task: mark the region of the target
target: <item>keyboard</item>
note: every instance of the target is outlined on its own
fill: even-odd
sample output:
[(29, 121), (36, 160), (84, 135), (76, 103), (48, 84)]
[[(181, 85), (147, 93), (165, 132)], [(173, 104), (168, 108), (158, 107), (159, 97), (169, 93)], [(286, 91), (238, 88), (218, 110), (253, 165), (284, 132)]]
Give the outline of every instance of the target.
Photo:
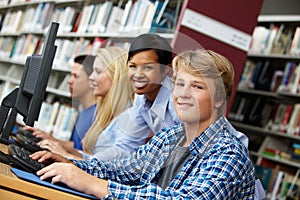
[(9, 145), (8, 146), (8, 150), (10, 155), (14, 160), (13, 166), (14, 165), (18, 166), (17, 167), (29, 172), (34, 173), (39, 170), (46, 166), (46, 164), (42, 163), (39, 162), (30, 158), (29, 155), (32, 154), (32, 153), (23, 147), (21, 147), (15, 144), (11, 144)]
[(32, 133), (32, 131), (26, 130), (20, 130), (16, 133), (19, 134), (23, 135), (29, 138), (35, 142), (37, 143), (42, 140), (40, 139), (42, 138), (39, 138), (35, 137)]
[(37, 143), (40, 139), (33, 136), (34, 135), (30, 136), (26, 136), (25, 134), (21, 134), (19, 132), (16, 136), (16, 142), (20, 144), (23, 147), (29, 151), (33, 153), (39, 151), (46, 150), (37, 145)]

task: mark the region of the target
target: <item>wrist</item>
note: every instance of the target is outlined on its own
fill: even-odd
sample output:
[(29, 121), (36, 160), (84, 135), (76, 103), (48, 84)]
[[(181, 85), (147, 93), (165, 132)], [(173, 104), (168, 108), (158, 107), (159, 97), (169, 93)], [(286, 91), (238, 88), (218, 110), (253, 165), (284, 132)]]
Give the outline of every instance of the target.
[(113, 196), (111, 194), (107, 194), (101, 199), (106, 200), (113, 199)]

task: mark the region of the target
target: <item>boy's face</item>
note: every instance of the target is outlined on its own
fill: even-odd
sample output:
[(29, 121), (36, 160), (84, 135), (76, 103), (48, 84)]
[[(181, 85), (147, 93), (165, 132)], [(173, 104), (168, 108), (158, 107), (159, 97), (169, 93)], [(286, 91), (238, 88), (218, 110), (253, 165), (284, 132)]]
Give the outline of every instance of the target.
[(173, 94), (174, 106), (177, 114), (181, 121), (190, 124), (201, 124), (201, 126), (209, 126), (214, 118), (214, 114), (218, 105), (214, 103), (215, 95), (215, 87), (212, 79), (203, 78), (203, 77), (194, 76), (189, 73), (182, 70), (178, 70), (174, 85)]
[(128, 75), (133, 87), (136, 94), (145, 94), (149, 100), (155, 100), (157, 94), (159, 90), (161, 82), (163, 81), (169, 70), (169, 67), (166, 66), (165, 69), (162, 70), (158, 61), (158, 56), (154, 50), (146, 50), (148, 51), (143, 51), (136, 54), (131, 57), (128, 63), (129, 70)]
[(74, 98), (79, 98), (79, 99), (85, 95), (90, 89), (89, 83), (89, 79), (87, 74), (84, 69), (84, 66), (78, 63), (74, 63), (71, 70), (71, 76), (68, 82), (71, 95)]

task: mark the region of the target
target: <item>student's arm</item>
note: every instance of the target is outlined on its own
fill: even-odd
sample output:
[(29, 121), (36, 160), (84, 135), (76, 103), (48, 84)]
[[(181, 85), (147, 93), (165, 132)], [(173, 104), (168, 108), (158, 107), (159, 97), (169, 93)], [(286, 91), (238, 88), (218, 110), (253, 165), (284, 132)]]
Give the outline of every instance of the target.
[[(181, 180), (178, 178), (177, 182), (180, 186), (175, 189), (174, 187), (163, 189), (155, 183), (146, 183), (142, 185), (130, 185), (124, 184), (114, 181), (108, 181), (108, 191), (117, 199), (121, 198), (126, 199), (133, 197), (136, 199), (205, 199), (209, 200), (214, 199), (220, 200), (227, 199), (253, 199), (254, 193), (254, 178), (249, 180), (245, 178), (251, 171), (251, 164), (249, 160), (245, 160), (241, 154), (237, 154), (232, 151), (227, 151), (222, 155), (216, 159), (214, 155), (205, 165), (199, 165), (199, 168), (195, 168), (187, 178)], [(248, 184), (249, 186), (248, 190), (241, 190), (243, 184)], [(201, 160), (197, 160), (194, 164), (201, 163)], [(182, 173), (181, 176), (185, 176)], [(176, 184), (174, 181), (172, 184)], [(224, 164), (226, 160), (226, 164)]]
[(101, 199), (106, 195), (110, 193), (107, 190), (107, 186), (108, 182), (105, 180), (100, 179), (86, 173), (70, 163), (54, 163), (38, 171), (37, 174), (42, 180), (47, 179), (51, 179), (52, 184), (59, 182), (65, 183), (65, 184), (74, 189), (85, 193), (93, 195)]
[(131, 107), (123, 112), (116, 118), (112, 121), (106, 129), (102, 131), (98, 138), (93, 150), (94, 154), (92, 157), (95, 157), (101, 160), (111, 160), (116, 158), (120, 158), (134, 151), (138, 147), (144, 144), (150, 132), (150, 129), (143, 118), (135, 107)]
[[(137, 199), (202, 199), (251, 199), (254, 195), (254, 177), (248, 176), (253, 173), (253, 167), (250, 160), (246, 154), (247, 151), (241, 147), (237, 148), (230, 143), (226, 143), (219, 141), (215, 148), (204, 159), (200, 156), (193, 156), (189, 165), (192, 169), (183, 171), (175, 179), (169, 188), (163, 189), (152, 181), (154, 174), (150, 170), (159, 170), (161, 163), (159, 163), (160, 159), (153, 157), (150, 152), (154, 152), (153, 148), (143, 149), (158, 142), (151, 142), (139, 148), (135, 159), (131, 161), (129, 166), (124, 162), (115, 161), (113, 162), (103, 162), (93, 159), (88, 166), (87, 164), (84, 168), (87, 172), (101, 178), (109, 179), (107, 189), (112, 196), (118, 199), (130, 199), (131, 196)], [(75, 161), (75, 164), (81, 168), (86, 162)], [(148, 153), (139, 155), (139, 151)], [(174, 184), (179, 184), (175, 188)], [(142, 179), (138, 177), (142, 175)], [(240, 188), (244, 188), (243, 192)], [(119, 163), (118, 166), (114, 164)], [(126, 171), (131, 173), (124, 173)]]

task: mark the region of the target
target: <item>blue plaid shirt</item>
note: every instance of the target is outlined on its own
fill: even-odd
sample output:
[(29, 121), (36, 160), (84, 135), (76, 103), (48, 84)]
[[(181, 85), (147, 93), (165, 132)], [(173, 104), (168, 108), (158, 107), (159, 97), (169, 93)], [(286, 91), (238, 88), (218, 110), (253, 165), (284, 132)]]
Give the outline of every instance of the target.
[(73, 161), (78, 167), (97, 177), (108, 180), (108, 190), (112, 197), (119, 199), (214, 199), (254, 199), (255, 181), (254, 168), (247, 151), (244, 145), (233, 135), (228, 130), (226, 124), (229, 123), (225, 117), (221, 117), (220, 119), (211, 125), (202, 133), (192, 141), (189, 148), (192, 155), (185, 163), (183, 167), (165, 190), (162, 190), (156, 183), (158, 179), (160, 170), (164, 167), (164, 162), (172, 152), (180, 138), (184, 136), (185, 132), (183, 125), (177, 125), (167, 129), (163, 129), (146, 144), (140, 147), (132, 154), (126, 158), (110, 161), (101, 161), (96, 159), (92, 159), (88, 161)]

